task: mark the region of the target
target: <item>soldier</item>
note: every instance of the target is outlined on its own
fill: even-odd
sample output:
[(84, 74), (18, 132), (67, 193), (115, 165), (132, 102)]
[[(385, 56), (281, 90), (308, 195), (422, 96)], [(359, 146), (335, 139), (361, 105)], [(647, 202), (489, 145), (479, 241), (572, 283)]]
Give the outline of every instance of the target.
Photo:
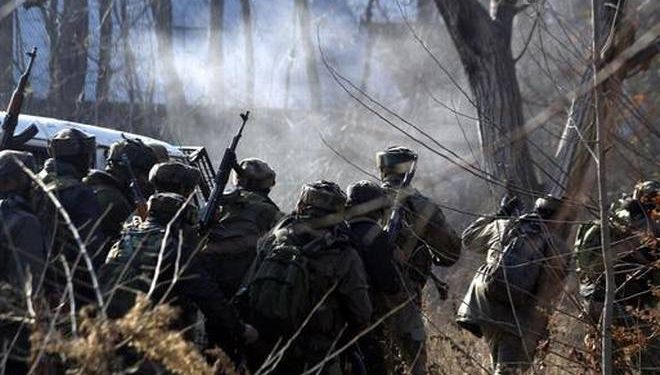
[[(303, 328), (279, 365), (270, 363), (277, 374), (298, 374), (321, 363), (338, 341), (345, 341), (367, 325), (372, 311), (364, 269), (360, 257), (352, 246), (343, 218), (346, 196), (337, 184), (326, 181), (320, 181), (312, 184), (304, 185), (294, 212), (285, 218), (260, 242), (259, 251), (254, 270), (249, 277), (246, 292), (246, 305), (251, 319), (261, 334), (263, 345), (256, 353), (260, 352), (264, 356), (253, 362), (259, 364), (278, 341), (285, 343), (298, 329)], [(328, 359), (322, 366), (323, 374), (342, 374), (336, 357)], [(311, 314), (310, 320), (303, 326), (306, 319)]]
[[(660, 342), (654, 334), (649, 322), (635, 318), (632, 314), (636, 311), (656, 308), (659, 299), (652, 291), (660, 286), (660, 270), (656, 267), (659, 259), (657, 246), (660, 230), (660, 181), (646, 181), (636, 185), (632, 197), (622, 199), (613, 205), (608, 220), (612, 250), (615, 254), (614, 261), (615, 279), (614, 326), (629, 329), (638, 329), (647, 339), (646, 346), (639, 351), (639, 364), (627, 363), (624, 358), (614, 361), (617, 365), (616, 373), (624, 373), (634, 369), (644, 374), (655, 373), (660, 366), (660, 361), (657, 357), (657, 350)], [(580, 282), (580, 294), (583, 299), (586, 311), (594, 327), (598, 327), (605, 299), (605, 280), (602, 259), (601, 236), (601, 224), (599, 220), (579, 227), (576, 239), (575, 248), (578, 278)]]
[(19, 319), (27, 317), (28, 307), (25, 298), (27, 294), (26, 286), (30, 284), (32, 296), (38, 295), (46, 257), (45, 244), (40, 223), (34, 212), (31, 201), (32, 185), (30, 179), (15, 160), (18, 160), (33, 171), (35, 171), (34, 157), (30, 153), (4, 150), (0, 152), (0, 225), (0, 317), (0, 344), (3, 348), (10, 348), (3, 372), (9, 374), (27, 374), (27, 360), (29, 353), (28, 327)]
[[(458, 310), (457, 323), (477, 336), (484, 338), (490, 350), (493, 372), (497, 374), (517, 374), (530, 369), (539, 340), (547, 338), (547, 326), (549, 317), (552, 312), (553, 302), (561, 293), (571, 260), (569, 249), (556, 234), (562, 224), (553, 220), (559, 214), (560, 200), (550, 197), (537, 199), (533, 213), (514, 218), (483, 217), (471, 224), (463, 233), (463, 246), (468, 250), (486, 254), (486, 261), (477, 272)], [(519, 204), (517, 199), (504, 199), (500, 213), (511, 214)]]
[(404, 227), (396, 239), (397, 257), (401, 265), (403, 279), (407, 293), (415, 297), (414, 302), (403, 308), (399, 313), (395, 314), (387, 325), (394, 335), (404, 360), (411, 369), (412, 375), (426, 374), (426, 334), (422, 316), (422, 291), (432, 272), (432, 265), (445, 266), (452, 266), (459, 258), (461, 248), (459, 236), (448, 224), (440, 207), (411, 186), (402, 186), (407, 173), (415, 173), (414, 168), (418, 155), (405, 147), (393, 146), (377, 154), (377, 160), (383, 186), (393, 198), (400, 190), (402, 197)]
[[(101, 217), (101, 211), (93, 191), (82, 183), (82, 178), (88, 173), (94, 159), (96, 150), (95, 138), (79, 130), (71, 128), (59, 131), (49, 140), (48, 151), (51, 158), (46, 161), (38, 176), (45, 185), (47, 190), (55, 194), (70, 218), (86, 245), (87, 251), (93, 257), (94, 267), (99, 266), (102, 260), (93, 256), (102, 248), (104, 240), (103, 233), (96, 229)], [(85, 262), (81, 261), (79, 245), (75, 240), (72, 232), (55, 207), (45, 194), (41, 194), (38, 200), (39, 216), (46, 232), (46, 244), (53, 244), (51, 258), (56, 261), (52, 281), (61, 292), (65, 282), (65, 274), (57, 255), (63, 254), (74, 272), (74, 288), (79, 304), (94, 302), (90, 273)], [(72, 266), (77, 263), (76, 269)]]
[[(155, 303), (166, 302), (186, 310), (189, 304), (193, 304), (203, 312), (208, 322), (207, 327), (210, 344), (218, 344), (230, 354), (243, 345), (257, 341), (258, 334), (252, 327), (241, 322), (227, 299), (195, 255), (195, 248), (190, 246), (190, 238), (195, 238), (197, 221), (196, 208), (189, 206), (182, 209), (186, 199), (180, 195), (173, 193), (156, 193), (149, 199), (147, 219), (135, 227), (129, 226), (122, 232), (120, 240), (114, 244), (103, 267), (103, 289), (106, 295), (111, 296), (108, 311), (109, 317), (118, 317), (127, 312), (134, 303), (136, 292), (147, 293), (154, 286), (151, 300)], [(174, 328), (183, 329), (188, 327), (192, 322), (181, 319)], [(169, 224), (169, 236), (167, 229)]]
[(226, 295), (233, 296), (238, 290), (246, 274), (256, 255), (257, 240), (272, 228), (283, 215), (276, 204), (268, 196), (271, 189), (275, 184), (276, 175), (269, 165), (260, 159), (248, 158), (239, 163), (233, 180), (238, 190), (227, 198), (228, 202), (221, 207), (217, 224), (212, 227), (208, 239), (208, 243), (202, 252), (205, 264)]
[[(148, 173), (157, 160), (155, 152), (148, 146), (138, 139), (126, 139), (112, 144), (108, 153), (106, 170), (93, 170), (84, 180), (86, 185), (92, 188), (103, 213), (103, 218), (99, 226), (104, 235), (109, 240), (106, 249), (116, 241), (123, 225), (136, 209), (136, 198), (133, 194), (131, 188), (132, 180), (130, 172), (132, 170), (139, 190), (145, 199), (150, 195), (153, 189), (148, 182)], [(101, 259), (105, 259), (106, 253), (100, 255)]]
[[(390, 203), (385, 190), (375, 183), (368, 181), (360, 181), (348, 186), (347, 212), (355, 212), (349, 215), (348, 224), (353, 244), (363, 261), (370, 289), (370, 295), (374, 308), (374, 319), (378, 319), (390, 310), (389, 297), (400, 292), (401, 288), (400, 280), (393, 255), (394, 244), (389, 243), (388, 236), (379, 223), (384, 214), (385, 209)], [(386, 366), (384, 345), (385, 339), (382, 327), (378, 326), (360, 340), (359, 345), (364, 358), (367, 373), (371, 375), (388, 374)]]

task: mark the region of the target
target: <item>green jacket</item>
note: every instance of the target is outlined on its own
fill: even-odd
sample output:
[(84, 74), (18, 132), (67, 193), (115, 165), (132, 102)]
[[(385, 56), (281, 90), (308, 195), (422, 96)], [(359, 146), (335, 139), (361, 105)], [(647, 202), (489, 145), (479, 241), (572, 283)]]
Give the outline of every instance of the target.
[[(397, 245), (407, 260), (403, 266), (411, 280), (415, 281), (423, 286), (426, 282), (431, 271), (432, 265), (448, 267), (452, 265), (458, 260), (461, 250), (461, 241), (459, 236), (446, 220), (442, 210), (438, 205), (415, 189), (411, 189), (410, 195), (403, 201), (404, 225), (396, 241)], [(397, 194), (395, 189), (388, 188), (389, 194), (393, 197)]]
[(555, 235), (546, 227), (539, 235), (543, 236), (546, 244), (543, 250), (543, 259), (542, 268), (536, 282), (534, 297), (535, 304), (515, 309), (515, 316), (513, 306), (492, 300), (485, 294), (485, 286), (483, 278), (486, 265), (497, 261), (503, 248), (503, 237), (514, 221), (486, 217), (475, 220), (463, 233), (463, 245), (466, 251), (482, 254), (486, 255), (484, 264), (476, 273), (457, 312), (457, 323), (478, 336), (482, 335), (481, 326), (486, 325), (508, 331), (513, 334), (518, 335), (516, 320), (520, 323), (523, 332), (541, 337), (545, 335), (548, 320), (554, 301), (562, 292), (565, 279), (569, 272), (571, 263), (571, 253), (564, 241)]

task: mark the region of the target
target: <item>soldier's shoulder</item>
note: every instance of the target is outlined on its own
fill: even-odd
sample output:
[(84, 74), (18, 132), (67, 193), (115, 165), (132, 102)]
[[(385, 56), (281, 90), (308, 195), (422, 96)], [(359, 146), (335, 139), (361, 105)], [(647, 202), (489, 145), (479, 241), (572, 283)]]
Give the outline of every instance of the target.
[(107, 187), (118, 188), (120, 184), (118, 180), (108, 172), (101, 170), (91, 170), (87, 176), (83, 179), (83, 183), (88, 186), (95, 187)]
[(20, 200), (12, 199), (2, 199), (0, 202), (0, 211), (2, 215), (2, 218), (5, 223), (13, 223), (18, 227), (34, 228), (38, 230), (41, 226), (39, 220), (35, 214), (27, 204), (27, 203)]

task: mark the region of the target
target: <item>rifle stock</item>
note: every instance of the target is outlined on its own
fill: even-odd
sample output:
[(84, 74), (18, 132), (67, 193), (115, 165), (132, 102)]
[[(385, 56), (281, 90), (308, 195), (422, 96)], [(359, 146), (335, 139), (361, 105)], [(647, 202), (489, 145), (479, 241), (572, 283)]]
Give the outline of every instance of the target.
[(136, 175), (135, 175), (131, 165), (130, 160), (125, 153), (121, 155), (122, 163), (126, 169), (130, 179), (130, 186), (131, 192), (133, 196), (133, 202), (135, 205), (137, 214), (144, 220), (147, 216), (147, 205), (146, 200), (140, 188)]
[(207, 231), (211, 226), (218, 208), (223, 204), (223, 194), (230, 176), (231, 170), (235, 168), (236, 160), (236, 156), (235, 152), (246, 124), (249, 118), (249, 111), (241, 114), (242, 123), (238, 133), (234, 136), (230, 145), (225, 151), (214, 180), (214, 185), (208, 201), (203, 210), (200, 222), (200, 231)]
[(38, 133), (38, 130), (34, 124), (31, 125), (17, 136), (14, 135), (18, 122), (18, 118), (20, 114), (25, 94), (25, 91), (37, 52), (37, 48), (35, 46), (32, 51), (26, 54), (30, 57), (28, 65), (21, 76), (17, 85), (12, 94), (2, 125), (2, 136), (0, 139), (0, 150), (19, 147), (28, 141)]

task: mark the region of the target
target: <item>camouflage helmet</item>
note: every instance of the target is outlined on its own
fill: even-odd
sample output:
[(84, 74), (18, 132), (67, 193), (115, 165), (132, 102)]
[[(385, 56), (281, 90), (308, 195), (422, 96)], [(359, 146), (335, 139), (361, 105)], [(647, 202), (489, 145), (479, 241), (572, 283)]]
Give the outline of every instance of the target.
[(166, 162), (170, 160), (170, 156), (168, 151), (167, 150), (167, 149), (163, 144), (154, 142), (150, 142), (146, 144), (153, 150), (156, 157), (158, 163), (161, 163)]
[(32, 154), (27, 152), (8, 150), (0, 151), (0, 191), (4, 191), (23, 190), (30, 186), (30, 178), (25, 174), (20, 165), (16, 160), (20, 161), (26, 167), (33, 172), (36, 172), (36, 165), (35, 160)]
[(235, 184), (248, 190), (264, 190), (269, 189), (276, 184), (275, 183), (276, 173), (267, 163), (260, 159), (256, 158), (248, 158), (241, 161), (238, 165), (238, 171), (235, 176)]
[(147, 174), (153, 166), (153, 165), (157, 163), (157, 158), (156, 154), (152, 148), (148, 146), (139, 139), (127, 139), (116, 142), (112, 144), (108, 153), (107, 161), (109, 166), (115, 168), (122, 166), (122, 156), (124, 153), (130, 162), (131, 168), (137, 173), (142, 173)]
[(562, 204), (562, 200), (551, 195), (547, 195), (536, 199), (534, 206), (534, 212), (538, 214), (542, 218), (546, 219), (551, 217), (555, 215), (560, 208)]
[(660, 196), (660, 181), (648, 180), (635, 185), (633, 195), (633, 199), (638, 200), (643, 203), (650, 203), (655, 200)]
[(70, 129), (59, 130), (48, 142), (48, 152), (50, 156), (54, 158), (63, 157), (73, 157), (81, 155), (94, 155), (96, 147), (95, 137), (75, 128), (68, 128)]
[(297, 204), (297, 210), (299, 213), (311, 208), (334, 213), (338, 213), (343, 211), (347, 198), (345, 194), (339, 186), (333, 182), (323, 180), (308, 184), (303, 185)]
[(413, 161), (417, 160), (418, 156), (415, 152), (407, 148), (399, 146), (392, 146), (381, 152), (377, 153), (377, 165), (381, 172), (386, 172), (398, 174), (404, 174), (408, 172)]
[(346, 206), (350, 207), (361, 204), (372, 202), (380, 208), (384, 207), (388, 200), (387, 192), (379, 185), (371, 181), (363, 180), (354, 183), (348, 186), (347, 191), (348, 196)]
[[(149, 198), (148, 205), (148, 217), (162, 224), (170, 222), (185, 203), (186, 199), (182, 195), (167, 192), (169, 193), (155, 193)], [(194, 223), (196, 208), (192, 203), (178, 215), (183, 222)]]
[(168, 192), (180, 194), (186, 196), (191, 193), (201, 180), (201, 173), (195, 168), (176, 161), (171, 161), (157, 164), (152, 167), (149, 173), (149, 181), (158, 192)]

